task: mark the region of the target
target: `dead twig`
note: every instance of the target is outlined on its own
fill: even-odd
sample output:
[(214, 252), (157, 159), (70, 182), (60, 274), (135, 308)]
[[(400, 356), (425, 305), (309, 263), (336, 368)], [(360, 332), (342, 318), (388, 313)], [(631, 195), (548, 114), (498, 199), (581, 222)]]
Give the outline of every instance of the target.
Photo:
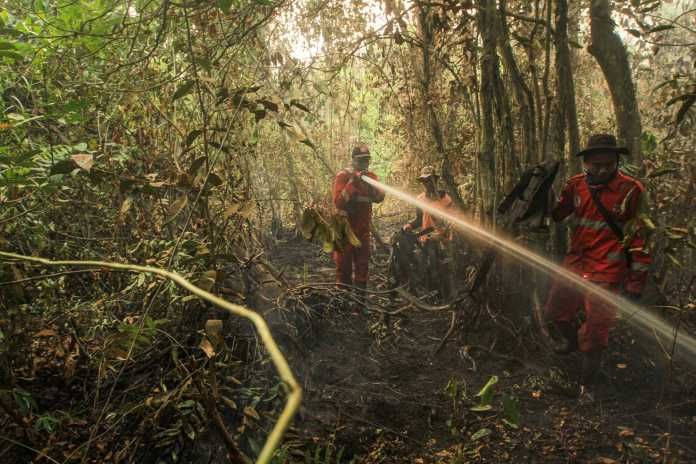
[(448, 330), (432, 354), (433, 356), (439, 353), (454, 330), (456, 323), (456, 311), (451, 311), (451, 321)]

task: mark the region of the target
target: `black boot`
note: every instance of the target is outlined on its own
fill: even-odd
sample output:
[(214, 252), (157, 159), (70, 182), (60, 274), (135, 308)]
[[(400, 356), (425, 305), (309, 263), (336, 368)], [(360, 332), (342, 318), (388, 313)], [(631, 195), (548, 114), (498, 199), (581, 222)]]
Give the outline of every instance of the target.
[(554, 348), (554, 353), (562, 355), (566, 355), (578, 350), (578, 338), (577, 329), (575, 326), (567, 324), (557, 324), (556, 326), (558, 333), (562, 336)]
[(601, 360), (602, 352), (600, 351), (583, 353), (582, 366), (580, 380), (580, 390), (579, 394), (581, 402), (590, 403), (594, 401), (596, 396), (596, 392), (597, 380), (599, 376), (601, 367)]

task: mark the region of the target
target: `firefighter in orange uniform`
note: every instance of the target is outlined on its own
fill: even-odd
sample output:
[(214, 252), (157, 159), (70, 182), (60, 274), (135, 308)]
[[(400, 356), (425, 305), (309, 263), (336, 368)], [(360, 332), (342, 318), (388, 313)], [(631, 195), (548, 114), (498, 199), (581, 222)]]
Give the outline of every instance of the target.
[[(444, 249), (452, 237), (451, 231), (448, 225), (442, 220), (433, 216), (429, 213), (418, 208), (416, 212), (416, 218), (403, 226), (403, 230), (407, 232), (420, 227), (422, 234), (419, 238), (425, 257), (425, 270), (429, 288), (434, 289), (439, 287), (442, 297), (447, 298), (449, 294), (447, 268), (444, 255)], [(417, 199), (439, 209), (445, 210), (451, 208), (453, 204), (451, 197), (444, 191), (438, 189), (438, 182), (439, 178), (433, 166), (424, 166), (417, 180), (422, 184), (423, 192), (418, 195)]]
[[(630, 299), (638, 299), (645, 285), (651, 258), (639, 229), (635, 227), (630, 236), (624, 237), (627, 223), (638, 224), (639, 207), (645, 203), (645, 189), (639, 181), (618, 170), (619, 155), (630, 153), (627, 148), (617, 146), (615, 137), (606, 133), (589, 136), (587, 147), (576, 155), (583, 158), (583, 173), (570, 178), (552, 212), (553, 219), (558, 222), (572, 215), (574, 220), (569, 251), (564, 260), (564, 267), (595, 284), (613, 292), (622, 292)], [(551, 289), (545, 307), (546, 320), (552, 321), (562, 336), (562, 343), (555, 349), (558, 354), (565, 354), (578, 350), (583, 354), (580, 394), (588, 400), (593, 400), (592, 388), (600, 368), (602, 350), (607, 349), (609, 333), (615, 322), (615, 307), (569, 286), (558, 280)], [(580, 324), (577, 317), (580, 309), (584, 309), (585, 319)]]
[(364, 144), (358, 144), (352, 151), (352, 166), (344, 169), (337, 173), (333, 185), (333, 203), (338, 213), (347, 216), (350, 226), (361, 243), (357, 248), (348, 243), (342, 251), (335, 251), (333, 257), (337, 267), (336, 278), (337, 284), (353, 285), (364, 290), (367, 286), (370, 249), (370, 228), (372, 212), (372, 203), (379, 203), (383, 201), (385, 196), (383, 192), (363, 181), (360, 177), (367, 176), (377, 181), (377, 176), (369, 170), (370, 156), (369, 148)]

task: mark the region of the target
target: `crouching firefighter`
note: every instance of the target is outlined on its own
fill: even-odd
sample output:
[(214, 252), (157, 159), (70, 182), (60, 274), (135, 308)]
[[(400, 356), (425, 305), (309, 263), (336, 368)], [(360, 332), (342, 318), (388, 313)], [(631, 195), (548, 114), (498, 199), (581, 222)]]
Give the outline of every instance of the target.
[[(645, 285), (651, 257), (641, 236), (639, 213), (646, 201), (644, 187), (639, 181), (618, 170), (619, 156), (629, 154), (628, 148), (617, 146), (615, 137), (606, 133), (589, 136), (586, 148), (577, 154), (582, 160), (584, 173), (570, 178), (552, 212), (552, 219), (560, 221), (572, 215), (574, 220), (569, 251), (563, 262), (564, 267), (610, 292), (621, 292), (630, 299), (638, 300)], [(583, 354), (580, 388), (580, 397), (590, 401), (594, 398), (593, 390), (600, 368), (601, 354), (608, 346), (609, 332), (615, 321), (615, 307), (558, 279), (552, 286), (544, 309), (546, 318), (553, 322), (561, 336), (561, 342), (555, 351), (562, 355), (578, 350)], [(584, 309), (584, 322), (578, 323), (578, 311)]]
[(377, 176), (369, 170), (370, 156), (369, 148), (364, 144), (359, 144), (352, 151), (352, 166), (344, 169), (337, 173), (333, 183), (333, 203), (338, 213), (346, 216), (353, 231), (360, 241), (360, 246), (354, 246), (348, 243), (342, 251), (334, 251), (333, 257), (336, 264), (336, 284), (353, 285), (364, 290), (367, 286), (370, 249), (370, 228), (372, 212), (372, 203), (381, 203), (384, 199), (384, 193), (360, 179), (363, 175), (377, 180)]
[[(423, 251), (425, 279), (429, 289), (437, 289), (443, 298), (449, 298), (449, 280), (448, 263), (445, 251), (452, 238), (452, 232), (448, 224), (443, 220), (434, 216), (429, 213), (418, 208), (414, 219), (403, 226), (402, 231), (407, 232), (420, 228), (418, 240)], [(436, 208), (444, 210), (452, 208), (453, 202), (450, 196), (443, 190), (438, 190), (438, 182), (439, 178), (433, 166), (424, 166), (418, 178), (423, 190), (417, 197), (418, 200)]]

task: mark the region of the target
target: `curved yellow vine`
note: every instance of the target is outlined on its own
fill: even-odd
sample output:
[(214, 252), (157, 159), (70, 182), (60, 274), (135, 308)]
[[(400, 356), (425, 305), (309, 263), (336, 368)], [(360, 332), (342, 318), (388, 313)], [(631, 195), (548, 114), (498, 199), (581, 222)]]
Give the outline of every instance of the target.
[(302, 390), (295, 378), (285, 358), (278, 347), (264, 319), (257, 313), (245, 307), (231, 303), (198, 287), (176, 273), (153, 267), (97, 261), (81, 261), (69, 260), (55, 261), (43, 258), (26, 256), (7, 252), (0, 252), (0, 257), (43, 264), (49, 266), (74, 266), (107, 268), (135, 272), (154, 274), (170, 280), (202, 299), (207, 301), (238, 316), (251, 320), (259, 334), (281, 378), (288, 387), (288, 396), (286, 404), (264, 445), (257, 459), (257, 464), (267, 464), (271, 458), (291, 420), (298, 408), (302, 397)]

